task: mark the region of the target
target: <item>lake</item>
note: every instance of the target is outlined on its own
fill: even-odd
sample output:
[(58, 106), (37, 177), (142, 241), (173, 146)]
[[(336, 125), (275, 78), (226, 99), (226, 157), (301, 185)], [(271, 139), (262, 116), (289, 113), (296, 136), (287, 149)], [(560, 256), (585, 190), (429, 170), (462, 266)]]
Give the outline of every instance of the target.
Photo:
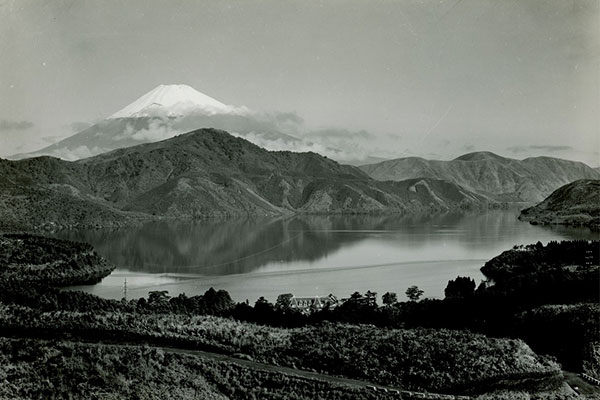
[(125, 280), (128, 298), (141, 297), (154, 290), (168, 290), (171, 296), (184, 293), (190, 296), (203, 293), (210, 287), (227, 290), (235, 301), (249, 300), (253, 302), (262, 295), (273, 302), (280, 293), (292, 293), (298, 296), (335, 295), (343, 299), (355, 291), (396, 292), (401, 300), (408, 286), (415, 285), (425, 291), (424, 297), (440, 298), (449, 280), (461, 276), (471, 276), (478, 283), (484, 278), (478, 269), (488, 260), (515, 245), (566, 239), (598, 239), (598, 234), (586, 228), (542, 227), (518, 221), (518, 210), (492, 210), (485, 212), (456, 212), (424, 216), (303, 216), (264, 219), (258, 218), (214, 220), (187, 222), (153, 222), (140, 227), (112, 230), (59, 231), (53, 236), (92, 243), (97, 252), (117, 266), (115, 271), (96, 285), (75, 287), (106, 298), (122, 298)]

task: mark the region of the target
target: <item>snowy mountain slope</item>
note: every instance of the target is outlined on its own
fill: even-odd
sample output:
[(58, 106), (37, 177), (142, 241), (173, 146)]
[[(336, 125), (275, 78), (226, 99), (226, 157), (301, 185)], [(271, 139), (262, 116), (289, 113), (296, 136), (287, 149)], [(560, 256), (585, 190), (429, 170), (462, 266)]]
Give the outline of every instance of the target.
[(170, 85), (160, 85), (155, 88), (120, 110), (108, 117), (108, 119), (149, 117), (168, 117), (181, 116), (187, 113), (204, 113), (210, 115), (216, 114), (239, 113), (247, 113), (248, 109), (244, 107), (238, 107), (227, 105), (184, 84), (174, 84)]
[(224, 129), (271, 150), (281, 150), (296, 146), (301, 141), (297, 138), (279, 131), (277, 126), (244, 106), (234, 106), (225, 104), (186, 85), (176, 84), (158, 86), (107, 118), (63, 140), (34, 152), (14, 155), (8, 158), (15, 159), (47, 155), (71, 161), (100, 154), (117, 149), (167, 139), (200, 128), (210, 127)]
[(337, 140), (341, 137), (352, 137), (358, 133), (340, 129), (330, 128), (313, 131), (307, 130), (301, 117), (292, 112), (278, 112), (266, 113), (253, 111), (244, 106), (229, 105), (183, 84), (159, 85), (123, 108), (101, 121), (71, 136), (34, 152), (12, 155), (8, 159), (17, 159), (48, 155), (72, 161), (100, 154), (121, 148), (168, 139), (178, 135), (202, 128), (213, 128), (225, 130), (268, 150), (276, 151), (315, 152), (342, 162), (355, 165), (382, 160), (370, 156), (360, 145), (351, 140)]

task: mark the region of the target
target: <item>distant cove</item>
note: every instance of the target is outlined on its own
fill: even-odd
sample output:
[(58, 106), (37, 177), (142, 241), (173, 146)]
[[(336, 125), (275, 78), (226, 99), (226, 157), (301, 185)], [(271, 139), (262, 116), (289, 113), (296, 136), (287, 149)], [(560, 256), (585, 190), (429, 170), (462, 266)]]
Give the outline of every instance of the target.
[(248, 299), (252, 302), (262, 295), (273, 302), (278, 294), (290, 292), (302, 296), (335, 294), (339, 297), (348, 297), (352, 292), (372, 290), (381, 295), (387, 291), (395, 291), (401, 299), (408, 285), (418, 285), (428, 297), (443, 297), (443, 290), (449, 280), (459, 275), (472, 277), (478, 282), (484, 277), (478, 270), (488, 260), (515, 245), (566, 239), (598, 239), (598, 234), (586, 228), (552, 227), (533, 226), (517, 219), (519, 210), (511, 209), (472, 213), (455, 212), (424, 216), (301, 216), (284, 218), (214, 219), (192, 222), (150, 223), (140, 227), (111, 230), (107, 229), (57, 232), (55, 237), (88, 242), (103, 256), (116, 265), (117, 269), (97, 285), (76, 287), (106, 298), (122, 298), (125, 279), (129, 298), (145, 296), (151, 290), (168, 290), (171, 296), (181, 293), (192, 295), (200, 294), (210, 287), (227, 290), (236, 302)]

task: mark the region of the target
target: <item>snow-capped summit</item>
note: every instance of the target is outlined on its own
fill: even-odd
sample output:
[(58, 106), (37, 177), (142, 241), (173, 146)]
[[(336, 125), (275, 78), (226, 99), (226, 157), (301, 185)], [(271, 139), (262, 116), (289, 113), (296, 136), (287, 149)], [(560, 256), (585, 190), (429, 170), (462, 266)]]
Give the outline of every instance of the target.
[(85, 158), (120, 148), (168, 139), (177, 135), (204, 127), (210, 127), (226, 130), (261, 145), (273, 144), (277, 150), (288, 143), (299, 141), (295, 137), (278, 132), (275, 123), (263, 119), (262, 115), (242, 106), (227, 105), (184, 84), (160, 85), (104, 120), (98, 122), (75, 134), (37, 151), (25, 154), (17, 154), (11, 157), (16, 159), (35, 156), (48, 155), (69, 160), (75, 160)]
[(218, 114), (243, 113), (248, 110), (244, 107), (237, 107), (225, 104), (211, 97), (204, 94), (185, 84), (173, 84), (169, 85), (160, 85), (155, 88), (120, 110), (108, 117), (109, 119), (126, 118), (132, 118), (158, 116), (180, 116), (189, 113), (197, 112), (208, 115)]

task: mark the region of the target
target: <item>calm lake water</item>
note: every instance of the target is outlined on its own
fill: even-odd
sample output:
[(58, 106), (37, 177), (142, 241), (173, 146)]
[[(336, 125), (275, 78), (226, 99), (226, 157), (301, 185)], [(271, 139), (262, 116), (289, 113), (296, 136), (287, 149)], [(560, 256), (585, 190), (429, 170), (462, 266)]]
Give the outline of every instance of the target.
[(355, 291), (396, 292), (401, 300), (407, 287), (415, 285), (424, 290), (426, 297), (442, 297), (447, 282), (459, 275), (472, 277), (478, 282), (484, 278), (478, 269), (488, 260), (515, 245), (566, 239), (598, 239), (598, 234), (584, 228), (550, 227), (533, 226), (517, 220), (518, 210), (494, 210), (482, 213), (449, 213), (431, 216), (370, 216), (307, 216), (273, 219), (236, 219), (187, 222), (168, 222), (150, 223), (141, 227), (113, 230), (93, 230), (58, 232), (55, 237), (90, 242), (99, 253), (117, 266), (115, 271), (98, 284), (76, 288), (108, 298), (122, 298), (125, 279), (129, 298), (141, 297), (154, 290), (167, 290), (173, 296), (183, 292), (189, 295), (203, 294), (210, 287), (227, 290), (236, 302), (248, 299), (253, 302), (262, 295), (273, 302), (280, 293), (293, 293), (298, 296), (326, 295), (332, 293), (343, 299)]

